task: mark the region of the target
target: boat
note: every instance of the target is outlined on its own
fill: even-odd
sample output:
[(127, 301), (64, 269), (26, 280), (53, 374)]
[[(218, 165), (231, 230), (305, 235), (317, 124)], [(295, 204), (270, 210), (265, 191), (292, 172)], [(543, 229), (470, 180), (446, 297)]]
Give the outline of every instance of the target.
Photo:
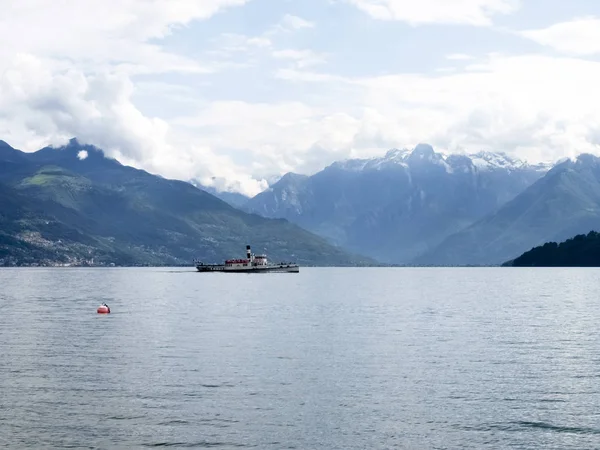
[(299, 273), (299, 264), (288, 262), (270, 263), (265, 254), (257, 255), (253, 254), (250, 245), (246, 245), (246, 258), (242, 259), (231, 259), (227, 260), (222, 264), (206, 264), (200, 261), (194, 261), (196, 269), (200, 272), (244, 273)]

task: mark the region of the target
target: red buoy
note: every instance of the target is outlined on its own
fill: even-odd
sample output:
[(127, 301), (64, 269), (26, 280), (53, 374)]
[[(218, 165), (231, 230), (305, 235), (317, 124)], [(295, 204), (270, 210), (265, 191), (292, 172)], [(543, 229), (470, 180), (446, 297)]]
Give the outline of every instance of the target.
[(99, 306), (97, 310), (97, 313), (102, 314), (108, 314), (110, 313), (110, 309), (107, 305), (103, 304)]

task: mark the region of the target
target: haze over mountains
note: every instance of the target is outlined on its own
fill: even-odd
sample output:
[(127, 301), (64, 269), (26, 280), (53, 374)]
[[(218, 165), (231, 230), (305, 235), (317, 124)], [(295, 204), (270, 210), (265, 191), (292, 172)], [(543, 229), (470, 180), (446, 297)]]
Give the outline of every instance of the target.
[(213, 262), (244, 254), (246, 244), (252, 244), (257, 251), (266, 251), (273, 260), (295, 260), (303, 264), (344, 265), (370, 263), (369, 259), (354, 256), (329, 244), (323, 239), (284, 220), (267, 219), (238, 210), (210, 194), (185, 182), (165, 179), (121, 164), (115, 160), (106, 158), (101, 150), (91, 146), (83, 146), (73, 139), (67, 146), (58, 149), (46, 148), (34, 153), (23, 153), (0, 141), (0, 264), (82, 263), (127, 265), (136, 264), (166, 265), (171, 264), (191, 264), (194, 257)]

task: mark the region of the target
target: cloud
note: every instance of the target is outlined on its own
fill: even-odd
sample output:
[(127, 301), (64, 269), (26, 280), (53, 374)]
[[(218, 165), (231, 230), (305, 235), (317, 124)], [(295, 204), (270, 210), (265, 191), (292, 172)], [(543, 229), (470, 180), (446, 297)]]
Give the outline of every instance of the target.
[(30, 55), (20, 55), (14, 59), (13, 64), (7, 68), (0, 84), (0, 118), (9, 124), (21, 125), (30, 136), (52, 136), (59, 142), (74, 136), (112, 151), (117, 151), (130, 158), (143, 161), (164, 146), (168, 125), (160, 119), (146, 117), (130, 102), (134, 87), (129, 78), (124, 74), (103, 73), (88, 75), (75, 69), (57, 70), (43, 60)]
[[(57, 73), (44, 67), (44, 62), (33, 57), (24, 55), (17, 58), (5, 74), (0, 85), (0, 131), (8, 136), (8, 140), (19, 142), (25, 150), (36, 150), (46, 144), (62, 145), (75, 135), (80, 142), (93, 144), (105, 150), (106, 154), (128, 164), (170, 177), (184, 180), (199, 179), (205, 180), (215, 176), (222, 178), (221, 184), (249, 194), (255, 194), (264, 188), (264, 182), (253, 178), (245, 169), (236, 165), (228, 156), (217, 153), (209, 147), (193, 144), (195, 137), (174, 134), (170, 125), (164, 120), (144, 116), (132, 102), (133, 85), (126, 75), (105, 74), (87, 75), (73, 69)], [(85, 160), (86, 155), (82, 153), (78, 157)]]
[(277, 23), (264, 32), (264, 36), (269, 37), (276, 35), (287, 34), (307, 29), (315, 28), (316, 24), (315, 23), (294, 15), (289, 14), (285, 14), (278, 23)]
[(458, 70), (454, 67), (440, 67), (435, 69), (435, 72), (440, 73), (450, 73), (455, 72)]
[(314, 28), (315, 24), (300, 17), (294, 15), (286, 14), (282, 19), (280, 25), (283, 29), (293, 30), (297, 30), (307, 28)]
[[(422, 73), (410, 64), (404, 71), (378, 76), (387, 66), (364, 64), (362, 46), (351, 63), (362, 76), (349, 76), (334, 43), (311, 48), (308, 43), (319, 36), (311, 31), (315, 24), (287, 14), (273, 26), (263, 24), (265, 32), (252, 36), (235, 29), (214, 29), (205, 36), (217, 36), (211, 52), (197, 44), (195, 33), (211, 23), (203, 22), (194, 30), (181, 30), (224, 9), (243, 4), (245, 0), (184, 1), (142, 0), (77, 2), (69, 0), (59, 3), (25, 0), (9, 3), (11, 15), (0, 15), (0, 138), (26, 150), (64, 143), (71, 137), (99, 146), (121, 161), (174, 179), (195, 179), (219, 189), (236, 190), (252, 195), (264, 188), (266, 178), (289, 171), (311, 173), (338, 159), (378, 155), (393, 147), (408, 147), (423, 141), (450, 151), (501, 150), (526, 159), (554, 159), (584, 151), (599, 153), (600, 93), (595, 87), (600, 76), (600, 63), (571, 57), (553, 57), (530, 54), (519, 56), (498, 52), (481, 59), (469, 56), (470, 48), (461, 49), (466, 53), (448, 54), (452, 49), (439, 47), (442, 55), (447, 54), (443, 66)], [(426, 23), (456, 23), (486, 26), (496, 14), (508, 14), (518, 6), (517, 2), (473, 0), (455, 1), (351, 0), (375, 18), (403, 21), (414, 25)], [(582, 25), (582, 46), (568, 44), (580, 54), (589, 54), (598, 40)], [(175, 33), (195, 37), (184, 42)]]
[(422, 141), (429, 142), (441, 150), (475, 152), (483, 149), (501, 151), (533, 161), (550, 161), (584, 152), (598, 153), (600, 113), (596, 107), (600, 100), (600, 93), (594, 88), (600, 76), (600, 63), (570, 58), (556, 58), (533, 55), (513, 56), (493, 55), (460, 71), (430, 75), (408, 74), (352, 78), (296, 70), (294, 81), (298, 82), (298, 74), (302, 74), (302, 84), (309, 80), (326, 98), (307, 98), (302, 102), (283, 102), (275, 104), (240, 102), (214, 102), (196, 116), (179, 118), (174, 125), (199, 131), (201, 143), (220, 153), (227, 153), (262, 178), (268, 174), (295, 171), (311, 173), (338, 159), (373, 156), (393, 147), (410, 147)]
[(410, 0), (346, 0), (377, 20), (394, 20), (406, 22), (412, 25), (417, 25), (438, 23), (449, 24), (465, 24), (477, 26), (491, 26), (491, 17), (497, 14), (508, 14), (517, 10), (520, 5), (520, 0), (421, 0), (417, 2)]
[(324, 161), (347, 156), (346, 150), (351, 146), (353, 132), (357, 125), (357, 120), (347, 114), (317, 107), (298, 102), (284, 102), (271, 104), (234, 101), (212, 102), (208, 107), (193, 117), (183, 117), (173, 122), (178, 126), (191, 130), (201, 129), (201, 142), (207, 147), (220, 151), (227, 152), (238, 160), (245, 160), (249, 170), (260, 178), (275, 174), (298, 170), (308, 172), (319, 170)]
[[(35, 150), (48, 144), (59, 145), (76, 136), (80, 142), (94, 144), (125, 163), (173, 178), (201, 180), (221, 188), (234, 189), (252, 195), (265, 188), (265, 181), (254, 177), (251, 169), (293, 168), (297, 160), (292, 157), (280, 162), (276, 152), (243, 165), (233, 159), (237, 148), (275, 149), (277, 144), (263, 132), (244, 145), (238, 140), (233, 147), (221, 146), (223, 140), (212, 131), (207, 139), (199, 139), (196, 133), (160, 118), (144, 114), (134, 101), (135, 94), (141, 92), (147, 97), (153, 93), (158, 98), (189, 107), (196, 99), (196, 105), (204, 105), (195, 90), (147, 78), (136, 82), (133, 77), (171, 72), (202, 74), (214, 72), (228, 64), (245, 65), (239, 60), (209, 61), (167, 51), (161, 40), (194, 21), (206, 19), (225, 8), (244, 4), (248, 0), (156, 0), (150, 3), (144, 0), (108, 1), (91, 0), (84, 4), (74, 0), (66, 0), (60, 4), (39, 0), (10, 1), (4, 7), (12, 14), (0, 16), (0, 38), (5, 44), (0, 49), (0, 131), (3, 138), (26, 150)], [(254, 37), (237, 34), (221, 35), (220, 50), (226, 58), (235, 53), (251, 54), (292, 62), (297, 69), (323, 62), (324, 56), (310, 50), (276, 49), (272, 41), (280, 33), (312, 28), (314, 24), (300, 17), (287, 14), (266, 33)], [(210, 114), (225, 110), (230, 115), (240, 108), (241, 103), (214, 102), (204, 107), (209, 115), (199, 114), (207, 127), (211, 124)], [(271, 115), (267, 111), (279, 110), (275, 106), (250, 120), (246, 120), (244, 107), (234, 118), (256, 124), (261, 116), (264, 123), (291, 113)], [(214, 130), (244, 128), (242, 124), (214, 125)], [(286, 106), (297, 112), (301, 107), (295, 104)]]
[(80, 160), (85, 160), (88, 156), (88, 152), (86, 150), (82, 150), (78, 152), (77, 157)]
[(325, 62), (326, 55), (309, 49), (278, 48), (277, 41), (284, 35), (288, 35), (293, 32), (314, 27), (313, 23), (294, 15), (286, 14), (281, 20), (261, 34), (253, 36), (234, 33), (223, 33), (216, 39), (212, 39), (219, 49), (210, 52), (210, 54), (221, 57), (229, 61), (236, 59), (236, 63), (228, 63), (230, 67), (235, 66), (239, 68), (247, 66), (256, 66), (268, 63), (270, 59), (293, 61), (295, 68), (303, 68)]
[(347, 78), (339, 75), (324, 73), (320, 73), (311, 71), (287, 68), (277, 69), (274, 76), (279, 79), (299, 83), (316, 83), (333, 82), (337, 81), (342, 82), (348, 82)]
[(4, 0), (2, 9), (11, 13), (0, 15), (0, 41), (4, 43), (0, 51), (0, 60), (13, 56), (17, 53), (26, 53), (64, 61), (84, 67), (89, 71), (108, 64), (133, 73), (153, 73), (167, 71), (210, 72), (212, 68), (188, 57), (166, 52), (152, 40), (161, 39), (169, 35), (176, 29), (193, 21), (206, 19), (225, 8), (244, 4), (248, 0), (157, 0), (150, 2), (142, 0), (87, 0), (83, 2), (76, 0), (66, 0), (59, 2), (40, 0)]
[(493, 55), (450, 74), (400, 74), (372, 77), (350, 77), (304, 70), (289, 70), (284, 81), (300, 83), (321, 95), (304, 96), (302, 101), (283, 101), (275, 103), (239, 101), (216, 101), (199, 103), (195, 113), (166, 121), (143, 116), (131, 101), (133, 86), (126, 75), (90, 75), (68, 70), (59, 74), (44, 69), (43, 62), (31, 57), (19, 57), (3, 79), (0, 96), (0, 128), (18, 130), (16, 117), (30, 117), (25, 126), (31, 142), (42, 136), (69, 137), (74, 136), (107, 149), (110, 155), (169, 177), (199, 180), (205, 184), (253, 195), (265, 187), (265, 177), (290, 171), (311, 173), (340, 158), (371, 156), (392, 147), (409, 147), (421, 141), (429, 142), (441, 149), (455, 151), (500, 150), (531, 160), (553, 160), (584, 151), (597, 152), (600, 93), (594, 88), (600, 76), (600, 63), (572, 58), (556, 58), (533, 55), (511, 56)]
[(455, 61), (466, 61), (475, 59), (471, 56), (466, 54), (460, 53), (456, 53), (452, 54), (446, 55), (446, 59), (448, 60)]
[[(151, 2), (143, 0), (90, 0), (83, 3), (76, 0), (53, 2), (38, 0), (6, 0), (1, 7), (11, 13), (0, 16), (0, 98), (0, 136), (29, 152), (47, 145), (60, 145), (75, 136), (80, 142), (94, 144), (125, 163), (171, 177), (185, 179), (209, 176), (212, 169), (221, 174), (217, 162), (228, 162), (230, 171), (237, 166), (208, 149), (192, 145), (176, 136), (165, 119), (145, 115), (132, 100), (136, 91), (134, 76), (175, 72), (198, 74), (214, 72), (217, 64), (166, 51), (160, 40), (193, 21), (206, 19), (223, 9), (244, 4), (247, 0), (155, 0)], [(166, 83), (146, 82), (144, 89), (162, 90), (162, 94), (182, 96), (182, 90)], [(257, 183), (242, 175), (239, 188), (252, 191)], [(261, 45), (258, 40), (250, 40), (251, 45)]]
[(421, 76), (404, 74), (357, 80), (367, 91), (365, 101), (389, 121), (397, 124), (391, 136), (404, 136), (404, 142), (412, 144), (425, 140), (447, 149), (456, 150), (461, 148), (502, 150), (531, 159), (556, 159), (566, 152), (575, 153), (585, 151), (598, 152), (598, 148), (589, 138), (590, 130), (596, 129), (600, 118), (600, 113), (595, 106), (600, 100), (600, 93), (594, 87), (600, 74), (600, 63), (570, 58), (555, 58), (536, 55), (512, 56), (493, 55), (488, 60), (453, 74), (436, 76)]
[(543, 29), (521, 31), (521, 35), (530, 39), (542, 45), (551, 47), (558, 51), (569, 54), (585, 56), (590, 55), (600, 54), (600, 18), (592, 17), (588, 17), (565, 22), (559, 23)]
[(315, 51), (304, 49), (305, 50), (286, 49), (284, 50), (273, 51), (272, 56), (277, 59), (290, 60), (294, 62), (296, 67), (300, 69), (323, 63), (326, 61), (326, 55), (314, 52)]
[(273, 48), (273, 43), (271, 39), (263, 36), (249, 36), (241, 34), (229, 33), (224, 33), (212, 41), (217, 45), (217, 49), (208, 52), (210, 55), (221, 59), (221, 65), (231, 67), (242, 68), (257, 64), (260, 58), (267, 54)]

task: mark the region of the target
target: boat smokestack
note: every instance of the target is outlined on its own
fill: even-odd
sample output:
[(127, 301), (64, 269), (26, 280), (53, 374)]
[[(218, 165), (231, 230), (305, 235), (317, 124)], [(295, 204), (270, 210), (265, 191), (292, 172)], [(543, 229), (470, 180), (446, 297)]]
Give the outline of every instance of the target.
[(250, 260), (251, 260), (251, 246), (249, 245), (246, 246), (247, 255), (247, 259)]

